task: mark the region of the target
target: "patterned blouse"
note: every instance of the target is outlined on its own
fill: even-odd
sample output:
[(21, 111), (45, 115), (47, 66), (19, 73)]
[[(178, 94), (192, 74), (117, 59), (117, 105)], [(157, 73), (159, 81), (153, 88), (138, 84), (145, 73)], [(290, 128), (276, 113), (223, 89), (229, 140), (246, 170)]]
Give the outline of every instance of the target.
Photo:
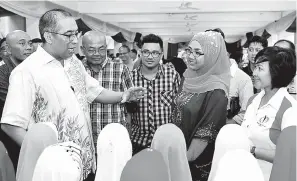
[(37, 51), (30, 56), (21, 64), (12, 71), (10, 79), (10, 84), (1, 123), (12, 125), (26, 129), (30, 129), (31, 125), (40, 122), (52, 122), (56, 125), (58, 132), (58, 138), (59, 142), (72, 141), (81, 146), (82, 150), (82, 155), (84, 178), (92, 171), (94, 172), (96, 168), (95, 159), (95, 150), (92, 136), (92, 132), (89, 114), (89, 104), (100, 94), (103, 89), (96, 80), (87, 74), (80, 60), (76, 59), (74, 56), (69, 59), (64, 61), (64, 66), (50, 55), (42, 48), (38, 47)]

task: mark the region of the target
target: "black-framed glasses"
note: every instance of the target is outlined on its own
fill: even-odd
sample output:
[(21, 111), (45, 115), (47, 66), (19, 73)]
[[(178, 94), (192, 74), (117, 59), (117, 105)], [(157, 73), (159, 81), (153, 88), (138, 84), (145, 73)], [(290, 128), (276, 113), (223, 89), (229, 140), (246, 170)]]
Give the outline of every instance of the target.
[(119, 53), (119, 56), (126, 55), (130, 52), (122, 52), (124, 53)]
[(72, 42), (75, 38), (78, 38), (79, 32), (75, 32), (74, 34), (64, 34), (66, 33), (62, 34), (60, 33), (47, 31), (47, 32), (55, 34), (64, 36), (68, 38), (68, 41)]
[(189, 56), (190, 56), (192, 53), (194, 57), (198, 57), (204, 55), (204, 53), (197, 51), (193, 51), (190, 49), (185, 49), (186, 55)]
[(155, 51), (149, 52), (151, 51), (142, 50), (144, 51), (141, 51), (143, 56), (145, 57), (149, 57), (151, 54), (153, 58), (158, 58), (161, 54), (161, 52)]
[(92, 55), (96, 54), (97, 51), (100, 55), (105, 55), (107, 52), (107, 48), (108, 47), (104, 46), (102, 47), (101, 47), (97, 49), (93, 48), (95, 49), (89, 49), (87, 50), (88, 54)]

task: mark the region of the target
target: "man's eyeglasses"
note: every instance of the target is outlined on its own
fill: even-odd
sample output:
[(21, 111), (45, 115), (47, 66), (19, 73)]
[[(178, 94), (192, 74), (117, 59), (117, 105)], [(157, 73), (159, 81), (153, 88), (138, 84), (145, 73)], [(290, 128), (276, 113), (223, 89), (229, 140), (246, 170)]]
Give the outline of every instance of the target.
[(96, 54), (97, 51), (100, 55), (105, 55), (106, 53), (106, 47), (102, 47), (98, 49), (98, 52), (97, 49), (89, 49), (87, 50), (88, 54), (92, 55)]
[(130, 52), (122, 52), (124, 53), (119, 53), (119, 56), (125, 55), (129, 53)]
[(64, 36), (68, 38), (68, 41), (72, 42), (72, 41), (76, 39), (74, 38), (80, 38), (78, 37), (79, 33), (80, 32), (76, 32), (73, 34), (62, 34), (55, 32), (51, 32), (47, 31), (50, 33), (51, 33)]
[(161, 53), (157, 51), (149, 52), (151, 51), (142, 50), (144, 51), (141, 51), (143, 56), (145, 57), (149, 57), (151, 54), (153, 58), (158, 58), (159, 57)]
[(185, 52), (187, 56), (190, 56), (192, 53), (194, 57), (198, 57), (203, 55), (205, 54), (198, 51), (193, 51), (190, 49), (185, 49)]

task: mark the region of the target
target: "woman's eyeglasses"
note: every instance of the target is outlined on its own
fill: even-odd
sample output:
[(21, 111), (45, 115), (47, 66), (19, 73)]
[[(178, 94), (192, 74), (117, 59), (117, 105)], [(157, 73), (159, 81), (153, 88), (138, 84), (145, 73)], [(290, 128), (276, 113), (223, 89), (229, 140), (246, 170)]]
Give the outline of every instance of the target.
[(204, 53), (197, 51), (193, 51), (190, 49), (185, 49), (186, 55), (189, 56), (192, 54), (194, 55), (192, 56), (198, 57), (204, 55)]

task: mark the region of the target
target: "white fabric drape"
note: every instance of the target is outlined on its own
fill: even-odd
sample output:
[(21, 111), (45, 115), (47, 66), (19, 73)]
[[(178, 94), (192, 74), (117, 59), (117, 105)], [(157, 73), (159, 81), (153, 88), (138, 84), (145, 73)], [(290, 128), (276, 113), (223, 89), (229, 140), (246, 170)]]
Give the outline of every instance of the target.
[(100, 132), (97, 143), (97, 170), (96, 174), (95, 181), (120, 181), (120, 177), (123, 170), (127, 162), (131, 159), (132, 155), (132, 146), (129, 135), (128, 131), (125, 127), (118, 123), (111, 123), (104, 127), (104, 129)]
[(73, 159), (73, 157), (70, 152), (66, 152), (65, 148), (57, 144), (58, 145), (53, 145), (48, 147), (43, 151), (38, 160), (35, 168), (34, 173), (32, 180), (33, 181), (82, 181), (82, 165)]
[(81, 14), (78, 10), (79, 10), (79, 4), (77, 4), (77, 8), (73, 9), (56, 4), (52, 2), (46, 1), (0, 1), (0, 6), (7, 10), (24, 17), (27, 18), (34, 19), (38, 20), (45, 12), (51, 9), (57, 8), (61, 8), (66, 10), (72, 14), (77, 19), (81, 18), (85, 23), (89, 27), (94, 30), (100, 31), (104, 33), (109, 36), (112, 36), (120, 32), (121, 32), (126, 40), (130, 42), (134, 42), (134, 40), (136, 33), (106, 22), (102, 21), (98, 19), (85, 14)]
[(158, 151), (162, 154), (169, 171), (170, 175), (170, 180), (173, 181), (192, 181), (191, 173), (190, 170), (187, 157), (187, 151), (186, 144), (184, 136), (182, 132), (178, 127), (173, 124), (167, 124), (160, 126), (157, 130), (153, 138), (151, 148), (152, 148)]
[(260, 28), (261, 29), (256, 30), (254, 34), (257, 35), (261, 36), (265, 28), (269, 34), (278, 34), (278, 33), (286, 30), (293, 22), (296, 17), (296, 11), (295, 11), (283, 17), (275, 22), (273, 22), (264, 27)]
[(234, 150), (226, 153), (221, 159), (218, 166), (217, 171), (214, 176), (214, 177), (213, 181), (264, 181), (264, 178), (261, 170), (256, 159), (247, 151), (242, 149), (237, 149), (239, 150)]

